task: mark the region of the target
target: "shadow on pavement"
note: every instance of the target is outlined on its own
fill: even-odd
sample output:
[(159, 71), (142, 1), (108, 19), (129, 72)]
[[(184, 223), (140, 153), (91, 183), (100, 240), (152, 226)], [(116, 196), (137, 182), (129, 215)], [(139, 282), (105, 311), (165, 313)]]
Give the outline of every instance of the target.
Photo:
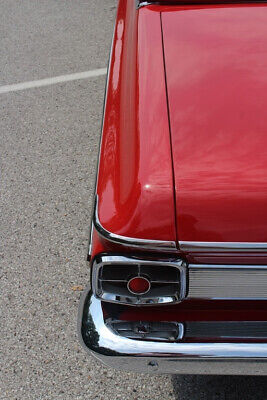
[(177, 400), (252, 400), (267, 400), (267, 377), (245, 376), (218, 376), (210, 375), (212, 376), (186, 375), (173, 375), (172, 380), (175, 395)]

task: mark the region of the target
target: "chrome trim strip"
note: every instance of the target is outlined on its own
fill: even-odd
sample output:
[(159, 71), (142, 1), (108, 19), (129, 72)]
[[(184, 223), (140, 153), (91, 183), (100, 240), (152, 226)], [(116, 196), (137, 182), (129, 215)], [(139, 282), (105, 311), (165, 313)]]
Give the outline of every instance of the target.
[(171, 241), (153, 240), (133, 238), (120, 235), (111, 232), (105, 229), (102, 225), (99, 219), (98, 210), (98, 195), (96, 195), (95, 203), (95, 207), (93, 217), (93, 221), (95, 228), (100, 235), (105, 239), (111, 242), (128, 247), (149, 250), (158, 251), (175, 252), (177, 249), (175, 241)]
[(179, 247), (181, 251), (188, 252), (267, 252), (267, 242), (256, 243), (258, 242), (209, 242), (187, 241), (179, 241)]
[[(169, 2), (163, 1), (144, 1), (140, 0), (140, 1), (137, 0), (137, 9), (139, 9), (146, 6), (173, 6), (182, 5), (192, 5), (196, 4), (193, 0), (193, 2), (186, 0), (184, 2), (171, 0)], [(201, 2), (201, 0), (200, 0), (200, 4)], [(204, 0), (203, 0), (203, 4), (204, 2)], [(219, 3), (219, 0), (218, 1)]]
[[(210, 2), (208, 3), (204, 0), (192, 1), (188, 0), (180, 1), (170, 0), (169, 2), (157, 1), (152, 1), (154, 2), (148, 1), (143, 1), (141, 0), (138, 5), (138, 0), (137, 1), (137, 9), (142, 8), (142, 7), (151, 5), (156, 6), (160, 6), (158, 5), (165, 6), (172, 6), (191, 5), (195, 6), (200, 5), (217, 5), (222, 4), (221, 0), (214, 0), (211, 4)], [(239, 4), (237, 3), (243, 4), (249, 2), (246, 0), (226, 0), (222, 3), (224, 4), (229, 4), (233, 3), (234, 4)], [(255, 0), (255, 3), (266, 3), (266, 0)]]
[(83, 294), (80, 302), (78, 324), (78, 332), (80, 340), (83, 346), (87, 351), (105, 364), (119, 369), (139, 372), (197, 374), (208, 374), (267, 375), (267, 343), (233, 343), (229, 342), (217, 343), (219, 342), (207, 343), (202, 342), (194, 343), (182, 342), (162, 343), (150, 341), (135, 340), (123, 337), (118, 335), (109, 328), (105, 323), (101, 301), (95, 298), (91, 292), (85, 291)]
[(157, 3), (153, 3), (148, 1), (140, 1), (138, 5), (137, 4), (137, 9), (139, 9), (146, 6), (153, 5), (158, 5)]
[(267, 300), (267, 266), (224, 265), (197, 265), (191, 264), (189, 267), (189, 287), (188, 298), (191, 299), (224, 300)]

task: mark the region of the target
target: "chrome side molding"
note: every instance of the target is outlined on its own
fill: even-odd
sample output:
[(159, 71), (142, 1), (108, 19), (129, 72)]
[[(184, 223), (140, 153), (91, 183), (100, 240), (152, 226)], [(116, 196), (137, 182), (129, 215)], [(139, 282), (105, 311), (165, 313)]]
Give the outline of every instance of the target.
[[(156, 1), (150, 2), (152, 1), (147, 1), (137, 0), (137, 9), (147, 6), (152, 5), (160, 5), (165, 6), (170, 5), (168, 6), (187, 5), (197, 5), (206, 4), (208, 3), (203, 0), (195, 1), (185, 0), (182, 2), (177, 0), (176, 2), (173, 0), (168, 1), (170, 2)], [(225, 2), (226, 4), (229, 3), (235, 3), (233, 4), (240, 3), (245, 3), (245, 0), (234, 0), (230, 1), (230, 0)], [(220, 4), (220, 0), (215, 0), (210, 4)], [(266, 1), (264, 0), (255, 0), (255, 3), (263, 3)]]
[(141, 1), (137, 0), (137, 9), (139, 9), (146, 6), (158, 4), (159, 3), (154, 3), (147, 1)]
[(186, 252), (245, 252), (267, 252), (267, 242), (261, 242), (259, 243), (255, 242), (209, 242), (187, 241), (179, 241), (179, 247), (181, 251)]
[(153, 240), (133, 238), (120, 235), (111, 232), (104, 228), (101, 223), (99, 219), (98, 210), (98, 195), (96, 195), (95, 202), (95, 206), (93, 216), (93, 223), (95, 228), (100, 235), (106, 240), (114, 243), (132, 248), (136, 248), (146, 250), (156, 251), (175, 252), (177, 249), (175, 241), (171, 241)]

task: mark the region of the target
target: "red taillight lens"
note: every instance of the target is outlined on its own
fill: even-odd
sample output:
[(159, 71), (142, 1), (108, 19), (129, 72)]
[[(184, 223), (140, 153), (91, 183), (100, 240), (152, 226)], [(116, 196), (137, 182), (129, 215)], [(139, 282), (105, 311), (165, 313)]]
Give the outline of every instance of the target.
[(131, 279), (130, 279), (128, 283), (128, 289), (133, 293), (138, 295), (146, 293), (150, 290), (150, 285), (151, 287), (149, 280), (143, 277), (135, 277)]

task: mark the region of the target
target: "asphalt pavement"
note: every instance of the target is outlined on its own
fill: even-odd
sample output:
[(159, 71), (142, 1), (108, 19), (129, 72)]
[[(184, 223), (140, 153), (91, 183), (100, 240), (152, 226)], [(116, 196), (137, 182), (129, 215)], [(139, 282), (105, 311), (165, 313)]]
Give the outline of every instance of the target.
[[(88, 283), (89, 271), (85, 261), (103, 101), (105, 80), (103, 75), (89, 78), (0, 94), (1, 189), (0, 194), (1, 220), (0, 285), (1, 307), (0, 330), (0, 399), (32, 399), (36, 400), (51, 399), (99, 399), (112, 400), (117, 399), (140, 400), (144, 399), (177, 400), (192, 400), (267, 399), (267, 379), (259, 377), (148, 376), (115, 371), (105, 367), (85, 353), (78, 342), (76, 330), (77, 311), (81, 291)], [(106, 66), (109, 52), (116, 9), (116, 0), (0, 0), (0, 86), (32, 81), (102, 68)]]

